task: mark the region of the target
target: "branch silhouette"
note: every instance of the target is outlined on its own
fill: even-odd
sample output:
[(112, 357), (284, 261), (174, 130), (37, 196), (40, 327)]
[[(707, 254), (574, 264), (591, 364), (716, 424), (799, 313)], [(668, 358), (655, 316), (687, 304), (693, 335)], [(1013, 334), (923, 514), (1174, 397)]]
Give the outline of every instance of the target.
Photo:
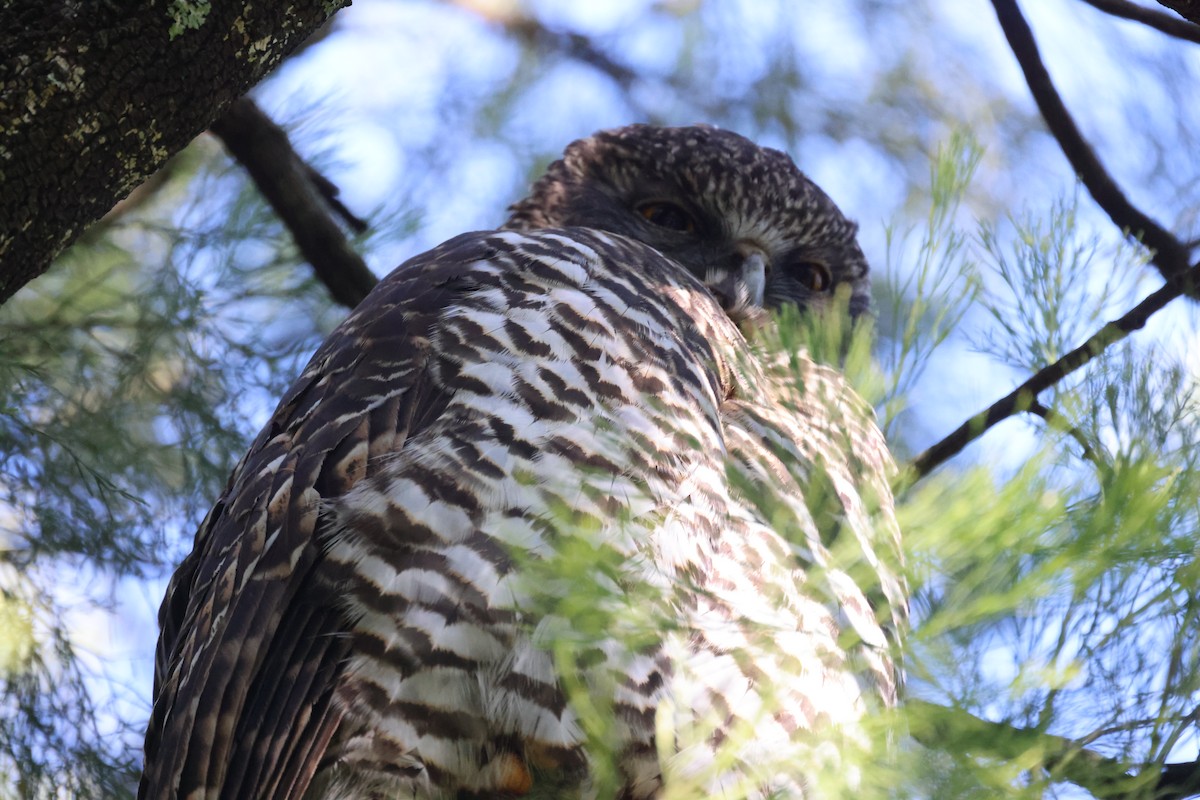
[[(1042, 61), (1031, 30), (1015, 0), (991, 0), (995, 13), (1047, 126), (1092, 197), (1117, 226), (1152, 250), (1151, 260), (1167, 282), (1118, 320), (1111, 321), (1071, 352), (1031, 376), (1016, 389), (964, 423), (958, 429), (916, 457), (902, 480), (915, 481), (935, 469), (999, 422), (1023, 411), (1038, 414), (1043, 407), (1037, 400), (1039, 394), (1096, 357), (1108, 347), (1144, 326), (1151, 315), (1182, 294), (1195, 295), (1200, 265), (1188, 266), (1189, 246), (1133, 205), (1100, 161), (1079, 130), (1056, 89)], [(1085, 0), (1098, 7), (1122, 5), (1111, 0)]]
[(378, 280), (350, 244), (331, 212), (337, 213), (355, 232), (365, 230), (366, 224), (350, 212), (337, 198), (338, 188), (302, 160), (292, 147), (285, 132), (248, 98), (243, 97), (232, 105), (210, 128), (243, 167), (293, 236), (302, 255), (311, 264), (318, 279), (325, 285), (334, 301), (352, 309), (368, 294)]
[(1046, 406), (1035, 398), (1025, 410), (1029, 413), (1042, 419), (1050, 427), (1065, 433), (1075, 440), (1081, 449), (1081, 455), (1098, 467), (1102, 467), (1103, 463), (1085, 434), (1078, 428), (1070, 423), (1066, 416), (1054, 409)]
[(1200, 44), (1200, 25), (1180, 19), (1172, 14), (1141, 6), (1127, 0), (1083, 0), (1088, 4), (1107, 14), (1142, 23), (1163, 33), (1184, 40)]
[(1031, 30), (1015, 0), (992, 0), (993, 7), (1011, 49), (1018, 61), (1037, 106), (1049, 129), (1081, 181), (1095, 201), (1118, 227), (1153, 251), (1151, 261), (1166, 279), (1187, 271), (1189, 252), (1185, 244), (1130, 202), (1083, 136), (1054, 85), (1042, 61)]
[(914, 458), (905, 477), (911, 481), (924, 476), (956, 454), (995, 425), (1019, 412), (1030, 410), (1037, 402), (1037, 396), (1102, 353), (1105, 349), (1143, 327), (1151, 316), (1173, 300), (1185, 294), (1200, 278), (1200, 263), (1183, 272), (1179, 273), (1121, 317), (1107, 323), (1078, 347), (1034, 374), (1007, 395), (969, 419), (953, 432)]
[(1159, 0), (1159, 4), (1170, 8), (1181, 16), (1186, 18), (1195, 24), (1200, 25), (1200, 0)]

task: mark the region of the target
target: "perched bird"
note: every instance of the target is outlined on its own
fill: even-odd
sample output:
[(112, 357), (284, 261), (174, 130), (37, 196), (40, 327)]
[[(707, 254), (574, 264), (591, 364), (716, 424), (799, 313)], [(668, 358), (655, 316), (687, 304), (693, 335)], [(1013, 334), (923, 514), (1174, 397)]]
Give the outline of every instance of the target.
[(714, 128), (634, 125), (575, 141), (518, 204), (502, 229), (461, 235), (397, 267), (320, 347), (237, 467), (172, 580), (164, 602), (140, 798), (344, 798), (655, 797), (674, 786), (674, 796), (804, 796), (817, 769), (839, 756), (829, 730), (851, 742), (865, 715), (895, 703), (898, 679), (888, 641), (906, 613), (885, 443), (868, 408), (834, 371), (799, 352), (772, 354), (756, 342), (777, 306), (825, 306), (841, 286), (855, 315), (868, 307), (868, 266), (855, 240), (856, 228), (786, 155)]

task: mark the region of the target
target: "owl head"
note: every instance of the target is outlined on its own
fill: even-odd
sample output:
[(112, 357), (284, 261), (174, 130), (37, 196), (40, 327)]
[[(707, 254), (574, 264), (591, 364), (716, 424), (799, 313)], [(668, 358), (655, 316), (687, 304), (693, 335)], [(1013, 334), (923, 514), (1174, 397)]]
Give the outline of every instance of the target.
[(530, 195), (512, 206), (506, 228), (521, 230), (578, 226), (614, 233), (645, 243), (688, 269), (708, 286), (735, 319), (791, 303), (804, 310), (827, 305), (839, 286), (849, 287), (851, 314), (858, 315), (869, 310), (869, 267), (856, 239), (857, 225), (846, 218), (828, 196), (798, 169), (786, 153), (757, 145), (738, 134), (708, 126), (664, 127), (639, 124), (602, 132), (574, 142), (533, 186)]

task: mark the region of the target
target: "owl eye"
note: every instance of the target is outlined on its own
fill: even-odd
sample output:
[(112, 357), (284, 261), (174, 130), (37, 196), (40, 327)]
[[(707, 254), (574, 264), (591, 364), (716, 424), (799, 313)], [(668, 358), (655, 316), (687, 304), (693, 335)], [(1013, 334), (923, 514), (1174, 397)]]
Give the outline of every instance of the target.
[(797, 280), (812, 292), (817, 293), (826, 291), (831, 284), (832, 278), (829, 269), (823, 264), (816, 262), (802, 262), (793, 271)]
[(695, 222), (687, 212), (675, 204), (664, 202), (648, 202), (637, 207), (636, 211), (648, 221), (657, 226), (685, 233), (694, 233), (696, 229)]

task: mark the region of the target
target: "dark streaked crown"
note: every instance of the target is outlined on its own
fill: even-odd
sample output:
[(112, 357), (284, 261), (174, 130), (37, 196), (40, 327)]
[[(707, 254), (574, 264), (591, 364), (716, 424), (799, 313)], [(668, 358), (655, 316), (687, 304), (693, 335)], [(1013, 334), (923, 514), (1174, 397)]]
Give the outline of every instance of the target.
[[(602, 132), (574, 142), (533, 186), (529, 196), (513, 205), (505, 228), (520, 229), (579, 226), (607, 231), (643, 241), (678, 262), (702, 279), (722, 270), (734, 269), (749, 247), (764, 253), (769, 261), (764, 305), (771, 307), (791, 302), (805, 308), (824, 303), (839, 284), (851, 287), (851, 310), (857, 314), (869, 308), (868, 265), (855, 239), (857, 226), (844, 216), (830, 198), (798, 169), (787, 153), (757, 145), (742, 136), (710, 126), (664, 127), (638, 124)], [(663, 217), (662, 206), (671, 212)]]

